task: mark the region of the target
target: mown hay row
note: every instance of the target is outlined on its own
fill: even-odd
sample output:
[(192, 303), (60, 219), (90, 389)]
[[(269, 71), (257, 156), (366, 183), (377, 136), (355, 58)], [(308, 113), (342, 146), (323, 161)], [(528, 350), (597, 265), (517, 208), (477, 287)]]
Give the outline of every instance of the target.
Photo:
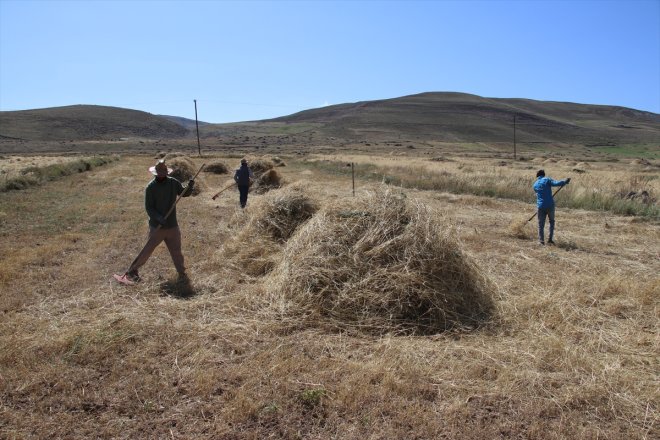
[(344, 328), (356, 328), (372, 333), (400, 332), (418, 334), (431, 334), (458, 327), (476, 327), (492, 314), (492, 286), (451, 235), (451, 231), (442, 229), (427, 206), (408, 199), (402, 194), (381, 190), (325, 208), (297, 231), (286, 244), (281, 262), (267, 278), (267, 291), (274, 297), (283, 297), (292, 304), (291, 314), (312, 325), (323, 323)]

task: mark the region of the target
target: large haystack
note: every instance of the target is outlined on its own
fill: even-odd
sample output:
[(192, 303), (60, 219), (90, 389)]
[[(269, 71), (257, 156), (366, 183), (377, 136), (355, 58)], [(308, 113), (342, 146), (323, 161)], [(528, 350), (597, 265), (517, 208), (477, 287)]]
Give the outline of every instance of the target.
[(313, 216), (318, 209), (317, 203), (307, 195), (302, 185), (294, 184), (284, 189), (273, 191), (255, 201), (250, 207), (248, 213), (241, 211), (231, 219), (230, 224), (235, 231), (235, 235), (225, 243), (222, 251), (224, 260), (237, 270), (251, 276), (260, 276), (269, 272), (281, 258), (282, 246), (291, 236), (298, 227)]
[[(196, 166), (192, 161), (192, 160), (185, 156), (179, 156), (167, 161), (166, 162), (168, 166), (174, 170), (170, 175), (178, 180), (185, 186), (189, 180), (193, 177), (198, 170)], [(201, 193), (205, 189), (205, 185), (199, 175), (195, 181), (195, 185), (193, 189), (192, 195), (195, 196)]]
[(434, 221), (433, 215), (427, 207), (417, 202), (407, 200), (404, 195), (384, 190), (322, 209), (287, 242), (282, 261), (269, 276), (268, 291), (275, 296), (282, 295), (292, 303), (292, 314), (313, 325), (324, 323), (343, 328), (354, 328), (374, 333), (401, 332), (419, 334), (431, 334), (458, 327), (475, 327), (490, 315), (493, 307), (491, 296), (492, 288), (479, 269), (462, 251), (457, 241)]

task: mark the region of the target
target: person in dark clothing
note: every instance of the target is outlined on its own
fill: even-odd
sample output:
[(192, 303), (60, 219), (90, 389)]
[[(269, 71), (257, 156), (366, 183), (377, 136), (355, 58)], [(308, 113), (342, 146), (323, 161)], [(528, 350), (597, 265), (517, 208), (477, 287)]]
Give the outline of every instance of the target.
[(185, 197), (191, 196), (194, 185), (194, 180), (190, 179), (186, 188), (175, 178), (168, 176), (172, 171), (166, 164), (164, 160), (159, 160), (157, 164), (148, 170), (156, 177), (150, 181), (145, 190), (145, 209), (149, 218), (149, 235), (147, 243), (132, 265), (126, 276), (132, 281), (140, 281), (138, 269), (145, 264), (159, 244), (164, 240), (180, 278), (186, 277), (183, 255), (181, 249), (181, 233), (178, 225), (175, 204), (178, 195)]
[(537, 204), (538, 230), (539, 244), (545, 245), (544, 236), (544, 229), (546, 217), (549, 219), (549, 231), (548, 244), (554, 244), (553, 238), (555, 223), (555, 205), (552, 193), (552, 187), (557, 186), (563, 186), (569, 184), (570, 178), (559, 181), (554, 180), (545, 176), (545, 171), (541, 169), (536, 174), (537, 179), (534, 184), (533, 188), (537, 196)]
[(246, 159), (242, 159), (240, 168), (235, 171), (234, 180), (236, 181), (239, 191), (239, 199), (241, 208), (245, 208), (247, 201), (248, 196), (249, 188), (254, 178), (253, 172), (249, 167)]

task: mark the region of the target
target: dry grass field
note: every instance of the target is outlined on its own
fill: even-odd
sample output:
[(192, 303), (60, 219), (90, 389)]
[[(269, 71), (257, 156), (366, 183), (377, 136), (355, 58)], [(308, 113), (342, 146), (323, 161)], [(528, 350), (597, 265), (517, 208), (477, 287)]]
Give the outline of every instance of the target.
[[(0, 438), (261, 439), (652, 439), (660, 437), (660, 320), (660, 224), (657, 201), (660, 185), (658, 162), (584, 162), (579, 158), (528, 157), (524, 162), (448, 155), (431, 160), (411, 155), (282, 155), (285, 165), (277, 168), (283, 187), (251, 193), (247, 208), (241, 212), (235, 188), (213, 201), (210, 197), (230, 181), (228, 174), (201, 173), (201, 193), (181, 201), (177, 207), (190, 282), (179, 282), (166, 248), (161, 245), (141, 271), (142, 283), (128, 288), (111, 281), (112, 273), (123, 272), (144, 245), (147, 229), (142, 197), (154, 156), (123, 156), (119, 161), (33, 187), (0, 195)], [(538, 246), (534, 221), (520, 225), (534, 213), (531, 185), (540, 166), (553, 178), (573, 177), (573, 182), (557, 196), (556, 246)], [(205, 158), (191, 157), (195, 165), (221, 161), (234, 169), (239, 159), (207, 154)], [(647, 191), (651, 201), (621, 199), (630, 192)], [(356, 194), (353, 198), (349, 162), (356, 163)]]

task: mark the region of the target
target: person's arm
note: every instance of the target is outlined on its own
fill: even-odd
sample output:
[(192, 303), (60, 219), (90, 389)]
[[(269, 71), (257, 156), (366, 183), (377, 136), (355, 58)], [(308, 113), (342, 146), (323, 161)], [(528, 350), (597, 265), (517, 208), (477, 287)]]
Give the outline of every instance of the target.
[(237, 184), (239, 180), (239, 170), (236, 170), (234, 175), (234, 179)]
[(569, 178), (566, 179), (557, 181), (550, 179), (550, 182), (551, 186), (563, 186), (569, 183), (571, 179)]

